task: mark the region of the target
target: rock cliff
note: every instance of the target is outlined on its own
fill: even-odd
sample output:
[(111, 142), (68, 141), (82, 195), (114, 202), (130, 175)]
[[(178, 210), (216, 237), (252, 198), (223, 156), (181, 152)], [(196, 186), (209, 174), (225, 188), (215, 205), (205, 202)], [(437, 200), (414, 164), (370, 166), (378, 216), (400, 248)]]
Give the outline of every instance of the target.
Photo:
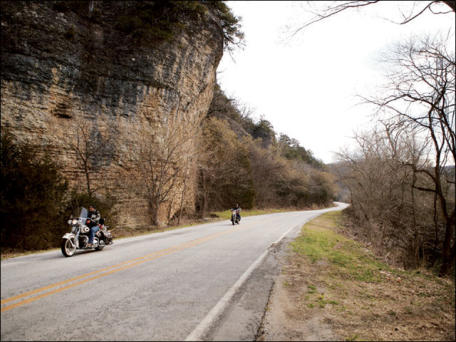
[[(122, 126), (125, 133), (116, 135), (116, 151), (102, 168), (92, 170), (91, 176), (94, 187), (109, 191), (119, 198), (121, 223), (132, 227), (150, 224), (149, 205), (136, 191), (129, 191), (128, 186), (120, 186), (119, 174), (128, 175), (125, 156), (129, 153), (135, 132), (131, 127), (162, 128), (172, 121), (178, 125), (195, 127), (206, 114), (213, 95), (217, 67), (223, 52), (223, 34), (215, 21), (206, 14), (205, 20), (190, 18), (178, 30), (174, 30), (170, 39), (139, 40), (128, 30), (119, 29), (122, 16), (135, 10), (136, 2), (104, 1), (70, 2), (63, 5), (56, 2), (2, 1), (1, 6), (1, 25), (2, 31), (1, 54), (2, 71), (1, 88), (1, 127), (9, 127), (18, 139), (27, 141), (53, 154), (63, 165), (63, 171), (74, 187), (84, 190), (84, 170), (75, 162), (76, 154), (70, 147), (69, 140), (77, 140), (75, 123), (99, 123), (99, 127)], [(173, 201), (161, 204), (159, 220), (162, 224), (177, 211), (184, 193), (184, 204), (190, 211), (193, 207), (195, 186), (194, 164), (186, 171), (185, 188), (183, 179), (174, 190)], [(196, 149), (194, 140), (187, 144), (189, 149)], [(197, 137), (196, 130), (191, 136)]]

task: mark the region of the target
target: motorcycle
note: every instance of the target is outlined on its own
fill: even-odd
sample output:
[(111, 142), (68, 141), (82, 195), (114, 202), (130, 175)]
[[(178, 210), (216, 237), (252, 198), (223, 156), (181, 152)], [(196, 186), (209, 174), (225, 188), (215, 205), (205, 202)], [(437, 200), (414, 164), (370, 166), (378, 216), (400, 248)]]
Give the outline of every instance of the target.
[(238, 209), (231, 209), (231, 219), (232, 225), (239, 224), (240, 220), (240, 213), (239, 215), (240, 210)]
[(95, 234), (92, 247), (88, 247), (90, 228), (89, 226), (92, 222), (91, 218), (87, 217), (88, 212), (86, 208), (82, 208), (79, 217), (70, 219), (67, 223), (72, 227), (71, 232), (63, 235), (61, 245), (61, 251), (65, 257), (69, 257), (73, 256), (77, 249), (88, 250), (102, 250), (105, 246), (113, 243), (112, 235), (107, 226), (104, 225), (104, 222), (98, 224), (100, 228)]

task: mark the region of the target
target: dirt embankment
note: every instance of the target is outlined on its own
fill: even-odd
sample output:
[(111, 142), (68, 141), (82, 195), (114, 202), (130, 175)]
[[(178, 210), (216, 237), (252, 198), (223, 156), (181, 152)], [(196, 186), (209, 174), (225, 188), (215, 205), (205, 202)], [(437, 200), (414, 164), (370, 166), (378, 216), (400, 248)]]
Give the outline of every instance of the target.
[(300, 236), (291, 245), (288, 253), (283, 262), (282, 272), (277, 279), (268, 305), (259, 340), (435, 340), (455, 340), (455, 280), (439, 278), (425, 270), (405, 270), (391, 267), (378, 259), (365, 247), (341, 234), (341, 212), (331, 212), (323, 215), (305, 225)]

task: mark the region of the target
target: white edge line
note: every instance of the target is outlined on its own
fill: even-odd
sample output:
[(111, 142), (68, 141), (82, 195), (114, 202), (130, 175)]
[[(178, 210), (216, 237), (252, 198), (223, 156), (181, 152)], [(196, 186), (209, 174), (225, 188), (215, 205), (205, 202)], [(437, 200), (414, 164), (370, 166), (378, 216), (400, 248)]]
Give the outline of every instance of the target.
[[(241, 276), (236, 282), (226, 293), (197, 326), (187, 337), (184, 341), (201, 341), (202, 337), (204, 336), (215, 321), (223, 312), (228, 305), (231, 299), (251, 274), (259, 265), (267, 255), (269, 251), (267, 248), (266, 251), (261, 254), (250, 266)], [(287, 231), (276, 241), (272, 244), (278, 244), (289, 232), (298, 227), (302, 227), (302, 223), (297, 226), (293, 226)]]

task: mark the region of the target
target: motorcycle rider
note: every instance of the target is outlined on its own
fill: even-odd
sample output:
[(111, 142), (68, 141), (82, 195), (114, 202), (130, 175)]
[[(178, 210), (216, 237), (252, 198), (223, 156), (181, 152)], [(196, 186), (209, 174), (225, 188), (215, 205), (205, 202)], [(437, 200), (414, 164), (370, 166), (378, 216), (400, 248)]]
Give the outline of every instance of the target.
[(237, 218), (239, 222), (241, 219), (240, 213), (241, 209), (238, 203), (236, 203), (234, 207), (230, 210), (235, 210), (236, 212)]
[(89, 208), (88, 215), (88, 219), (90, 219), (90, 223), (88, 225), (90, 229), (89, 240), (87, 246), (88, 247), (93, 247), (93, 241), (95, 234), (100, 228), (98, 224), (99, 221), (101, 217), (100, 213), (95, 209), (93, 205), (90, 205)]

